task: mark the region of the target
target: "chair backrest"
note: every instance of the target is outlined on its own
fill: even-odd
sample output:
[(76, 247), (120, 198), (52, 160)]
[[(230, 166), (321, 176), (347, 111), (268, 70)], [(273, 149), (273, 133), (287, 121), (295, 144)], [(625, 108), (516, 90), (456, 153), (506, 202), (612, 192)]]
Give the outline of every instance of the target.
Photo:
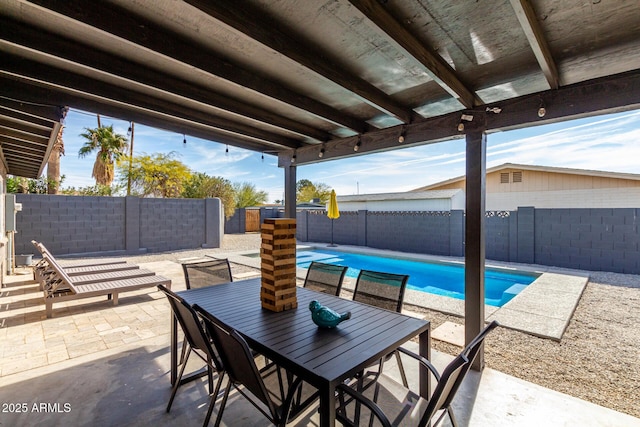
[(341, 290), (344, 277), (348, 268), (349, 267), (344, 266), (329, 264), (313, 261), (309, 266), (304, 283), (304, 287), (314, 290), (332, 294), (338, 296), (340, 295)]
[(56, 283), (50, 290), (50, 292), (55, 292), (55, 290), (61, 286), (66, 287), (75, 293), (79, 293), (77, 289), (73, 282), (73, 280), (64, 270), (57, 262), (55, 258), (45, 249), (45, 252), (43, 252), (43, 257), (54, 272), (57, 280), (55, 281)]
[(451, 392), (447, 399), (444, 402), (444, 407), (449, 406), (462, 381), (476, 358), (485, 339), (489, 332), (496, 328), (500, 324), (495, 320), (488, 325), (465, 347), (461, 353), (461, 355), (467, 358), (469, 362), (466, 366), (464, 366), (458, 381), (454, 384)]
[(209, 260), (191, 263), (186, 263), (182, 264), (186, 285), (187, 289), (199, 288), (233, 281), (230, 266), (228, 259), (212, 259)]
[(427, 405), (427, 407), (419, 424), (420, 427), (427, 426), (431, 419), (439, 410), (448, 408), (465, 374), (470, 363), (466, 356), (460, 354), (454, 358), (452, 362), (444, 369)]
[(248, 345), (242, 336), (236, 331), (213, 315), (195, 304), (194, 309), (198, 312), (203, 319), (217, 349), (223, 364), (230, 380), (237, 384), (242, 384), (248, 391), (265, 405), (269, 410), (270, 414), (273, 419), (279, 419), (279, 415), (276, 405), (271, 399), (255, 361), (254, 357)]
[(191, 305), (190, 305), (179, 296), (167, 288), (163, 285), (158, 285), (158, 289), (164, 293), (167, 297), (173, 312), (179, 323), (191, 348), (201, 350), (214, 364), (218, 371), (222, 371), (222, 364), (218, 354), (212, 345), (200, 321), (200, 318)]
[(409, 276), (407, 275), (396, 274), (366, 270), (361, 270), (356, 283), (353, 298), (354, 301), (362, 302), (382, 308), (394, 311), (401, 312), (405, 291)]

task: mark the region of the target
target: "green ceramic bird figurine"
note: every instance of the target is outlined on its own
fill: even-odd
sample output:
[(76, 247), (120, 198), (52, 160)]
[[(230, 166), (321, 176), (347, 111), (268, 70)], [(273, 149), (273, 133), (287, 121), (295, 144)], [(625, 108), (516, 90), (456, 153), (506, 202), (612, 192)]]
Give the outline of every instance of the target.
[(317, 326), (327, 328), (334, 328), (341, 322), (351, 318), (351, 312), (348, 312), (341, 314), (331, 309), (320, 304), (317, 300), (312, 300), (309, 305), (309, 308), (312, 313), (312, 319)]

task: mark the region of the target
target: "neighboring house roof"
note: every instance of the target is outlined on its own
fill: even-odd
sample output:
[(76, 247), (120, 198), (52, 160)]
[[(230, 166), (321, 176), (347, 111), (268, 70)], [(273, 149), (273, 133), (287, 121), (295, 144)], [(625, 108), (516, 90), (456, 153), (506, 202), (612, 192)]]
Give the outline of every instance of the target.
[[(530, 165), (511, 163), (506, 163), (493, 167), (487, 169), (487, 174), (507, 169), (516, 169), (526, 171), (526, 170), (542, 172), (569, 174), (577, 175), (603, 177), (608, 178), (634, 180), (640, 181), (640, 174), (623, 173), (615, 172), (594, 170), (570, 168), (546, 166)], [(465, 180), (466, 176), (462, 175), (457, 177), (425, 186), (410, 190), (410, 192), (423, 192), (446, 185)]]
[(437, 190), (420, 192), (416, 191), (396, 193), (381, 193), (369, 194), (351, 195), (337, 196), (338, 203), (343, 202), (374, 201), (408, 200), (441, 199), (449, 199), (462, 190), (458, 189), (452, 189), (450, 190)]

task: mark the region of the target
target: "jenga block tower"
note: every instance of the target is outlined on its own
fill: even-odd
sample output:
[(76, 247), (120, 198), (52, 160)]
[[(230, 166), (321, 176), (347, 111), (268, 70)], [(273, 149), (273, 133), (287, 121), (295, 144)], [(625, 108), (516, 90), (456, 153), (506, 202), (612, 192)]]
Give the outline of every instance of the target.
[(296, 286), (296, 220), (284, 218), (265, 219), (261, 227), (261, 236), (262, 240), (260, 253), (261, 257), (261, 299), (262, 307), (277, 312), (297, 307)]

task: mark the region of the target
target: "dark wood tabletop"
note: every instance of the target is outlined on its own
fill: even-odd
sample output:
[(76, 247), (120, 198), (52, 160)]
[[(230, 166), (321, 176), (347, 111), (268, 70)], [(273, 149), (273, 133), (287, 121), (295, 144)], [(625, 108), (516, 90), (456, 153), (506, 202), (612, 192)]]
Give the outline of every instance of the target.
[[(335, 422), (335, 411), (334, 394), (336, 386), (417, 335), (420, 339), (420, 352), (423, 357), (430, 358), (430, 325), (428, 321), (407, 316), (368, 305), (303, 288), (297, 288), (298, 308), (275, 313), (261, 307), (260, 298), (260, 278), (231, 283), (179, 292), (177, 293), (190, 304), (196, 304), (208, 311), (239, 332), (247, 341), (252, 348), (278, 363), (320, 390), (320, 404), (321, 426), (333, 426)], [(352, 311), (352, 318), (331, 329), (320, 328), (313, 323), (308, 306), (313, 299), (338, 312)], [(421, 393), (427, 395), (429, 386), (427, 374), (421, 374)], [(175, 338), (172, 345), (178, 346)]]

